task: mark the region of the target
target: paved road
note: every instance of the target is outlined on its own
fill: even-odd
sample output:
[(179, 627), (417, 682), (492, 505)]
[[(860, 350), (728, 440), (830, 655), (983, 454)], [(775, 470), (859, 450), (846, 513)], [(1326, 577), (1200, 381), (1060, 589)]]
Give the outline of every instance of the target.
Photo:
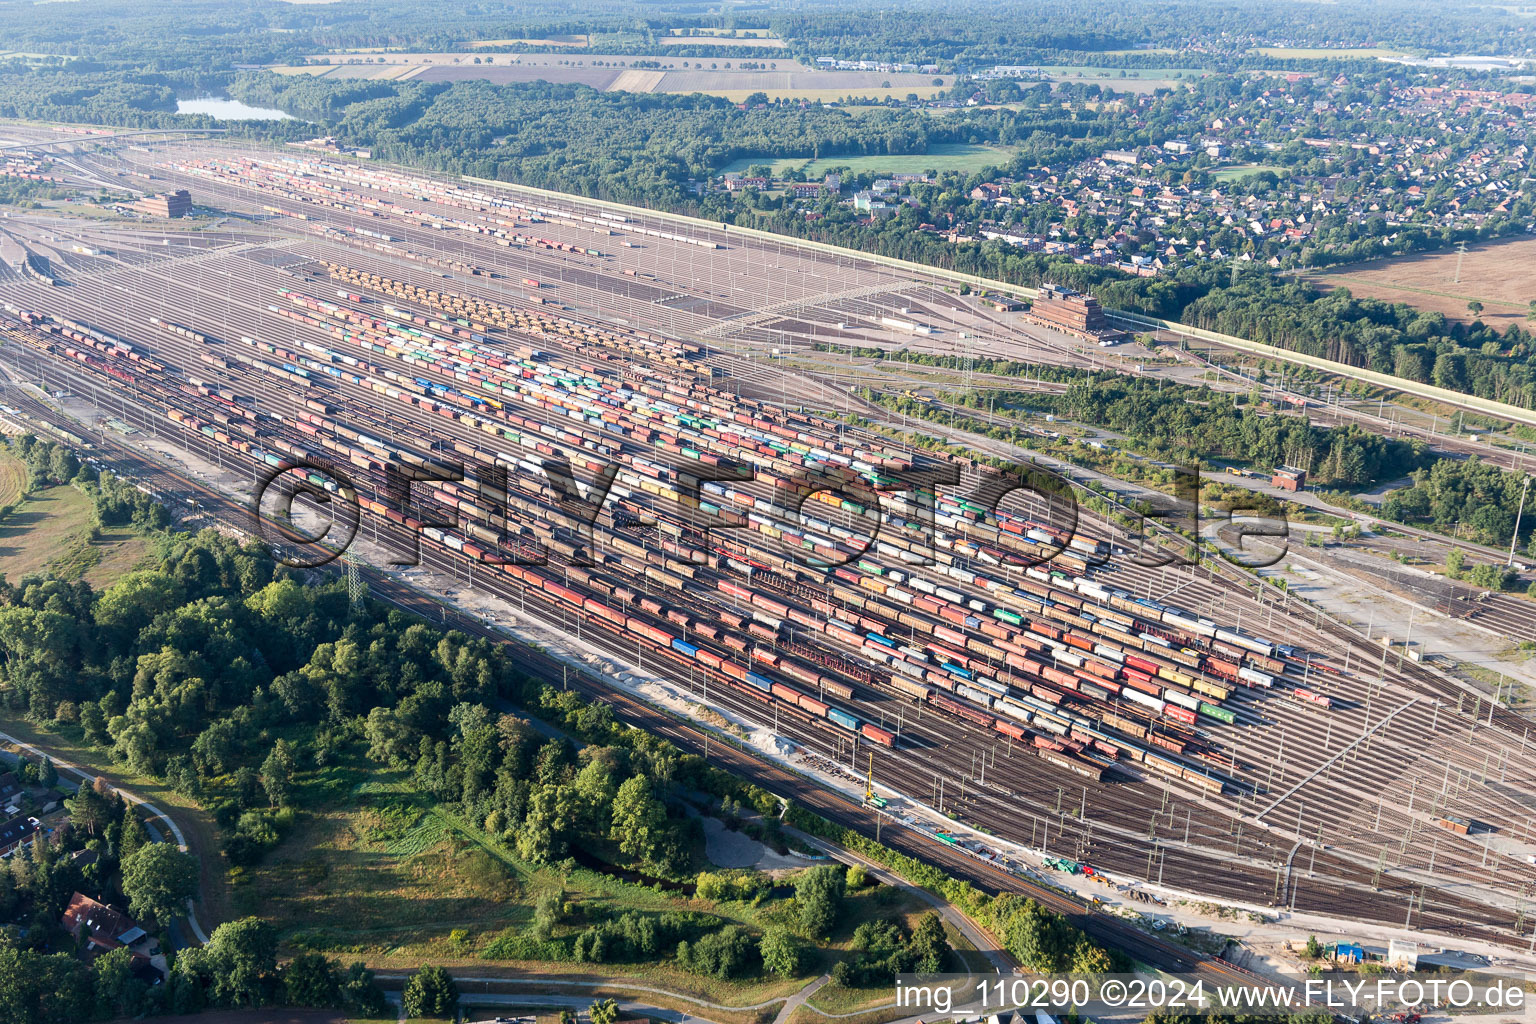
[[(464, 991), (463, 981), (460, 979), (460, 1004), (511, 1009), (537, 1007), (560, 1007), (581, 1011), (590, 1006), (599, 997), (528, 994), (473, 993)], [(708, 1018), (685, 1012), (658, 1007), (635, 1001), (617, 1000), (624, 1017), (639, 1017), (685, 1024), (718, 1024)], [(400, 993), (386, 993), (387, 1000), (398, 1009), (399, 1019), (404, 1020)]]
[[(777, 998), (742, 1006), (728, 1006), (659, 988), (606, 979), (574, 980), (559, 980), (541, 976), (465, 976), (454, 974), (454, 980), (460, 990), (461, 1002), (517, 1006), (565, 1006), (582, 1009), (605, 996), (596, 994), (554, 995), (541, 991), (526, 993), (490, 993), (490, 986), (534, 985), (542, 991), (554, 986), (581, 989), (621, 989), (632, 992), (653, 994), (711, 1009), (735, 1013), (765, 1009), (780, 1003), (799, 1005), (813, 992), (831, 978), (825, 976), (812, 982), (789, 999)], [(703, 1024), (716, 1024), (708, 1019), (689, 1012), (660, 1008), (637, 1002), (620, 1000), (619, 1007), (640, 1016), (650, 1016), (677, 1022), (699, 1021)], [(404, 985), (411, 975), (380, 972), (375, 978), (383, 986)], [(391, 1000), (399, 998), (395, 993), (389, 992)], [(475, 986), (479, 986), (485, 991), (476, 993)]]
[[(157, 807), (130, 791), (114, 785), (115, 791), (131, 804), (138, 806), (150, 814), (152, 820), (163, 821), (182, 852), (192, 852), (182, 830), (172, 819)], [(81, 768), (70, 762), (59, 759), (48, 752), (8, 734), (0, 732), (0, 741), (8, 742), (39, 757), (50, 756), (56, 768), (62, 774), (67, 773), (75, 776), (85, 784), (93, 783), (99, 773)], [(208, 937), (197, 918), (193, 901), (188, 900), (186, 923), (200, 943), (206, 944)], [(159, 836), (159, 830), (147, 824), (152, 835)]]
[(808, 998), (831, 980), (830, 975), (824, 974), (803, 988), (793, 996), (786, 1000), (774, 1019), (773, 1024), (786, 1024), (791, 1015), (805, 1003)]

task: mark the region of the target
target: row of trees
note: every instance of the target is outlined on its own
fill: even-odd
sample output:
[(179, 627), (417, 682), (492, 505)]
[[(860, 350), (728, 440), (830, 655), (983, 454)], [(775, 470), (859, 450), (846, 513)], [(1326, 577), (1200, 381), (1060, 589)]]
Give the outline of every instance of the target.
[(1301, 417), (1259, 412), (1251, 397), (1186, 386), (1167, 387), (1143, 378), (1101, 376), (1096, 381), (1074, 384), (1062, 396), (1007, 395), (1004, 399), (1049, 408), (1074, 421), (1123, 433), (1148, 455), (1189, 464), (1221, 459), (1264, 467), (1291, 465), (1305, 468), (1316, 482), (1354, 489), (1401, 477), (1431, 461), (1423, 445), (1372, 434), (1353, 424), (1332, 428), (1314, 427)]
[[(1254, 43), (1280, 39), (1297, 45), (1384, 46), (1435, 52), (1520, 53), (1530, 49), (1530, 28), (1517, 10), (1446, 7), (1421, 0), (1395, 0), (1386, 6), (1342, 5), (1325, 22), (1287, 7), (1233, 10), (1193, 0), (1180, 0), (1143, 13), (1101, 0), (1050, 0), (1044, 3), (984, 3), (972, 0), (938, 11), (915, 7), (894, 11), (864, 2), (824, 10), (772, 4), (743, 13), (681, 13), (635, 2), (561, 4), (538, 0), (510, 9), (457, 0), (435, 5), (430, 15), (403, 0), (380, 0), (368, 18), (244, 3), (189, 2), (173, 13), (147, 0), (120, 3), (86, 0), (79, 8), (50, 14), (21, 10), (7, 27), (17, 49), (90, 58), (122, 67), (221, 67), (233, 62), (295, 61), (330, 48), (391, 48), (413, 52), (460, 49), (464, 40), (505, 41), (504, 48), (614, 54), (742, 55), (741, 49), (711, 45), (709, 38), (695, 35), (680, 45), (672, 33), (707, 29), (769, 31), (789, 44), (772, 56), (808, 60), (818, 55), (919, 62), (1104, 64), (1167, 66), (1166, 52), (1123, 52), (1153, 47), (1182, 48), (1198, 38), (1201, 61), (1231, 67), (1309, 64), (1247, 53)], [(588, 49), (575, 44), (591, 36)]]
[[(1005, 947), (1028, 969), (1044, 973), (1067, 971), (1101, 972), (1128, 969), (1129, 963), (1122, 953), (1099, 946), (1063, 917), (1014, 892), (992, 896), (977, 889), (971, 883), (951, 877), (942, 870), (881, 845), (851, 829), (839, 827), (796, 805), (790, 807), (784, 818), (797, 828), (830, 839), (898, 872), (909, 881), (933, 891), (1004, 940)], [(911, 956), (914, 964), (933, 963), (925, 958), (930, 947), (933, 924), (921, 923), (906, 944), (898, 944), (889, 930), (874, 929), (861, 940), (875, 953), (901, 949)]]
[(152, 987), (132, 974), (130, 950), (121, 947), (86, 963), (72, 952), (44, 953), (0, 940), (0, 1018), (8, 1024), (59, 1024), (170, 1013), (190, 1013), (209, 1008), (245, 1008), (278, 1005), (339, 1008), (363, 1016), (381, 1016), (387, 1006), (383, 994), (361, 962), (344, 966), (319, 954), (305, 953), (278, 967), (277, 938), (270, 926), (252, 917), (219, 925), (206, 946), (186, 949), (175, 955), (169, 981)]

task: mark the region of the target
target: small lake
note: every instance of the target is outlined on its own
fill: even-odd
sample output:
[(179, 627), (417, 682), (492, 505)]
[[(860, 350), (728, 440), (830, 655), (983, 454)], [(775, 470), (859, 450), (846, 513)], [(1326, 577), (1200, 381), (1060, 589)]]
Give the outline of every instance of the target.
[(196, 99), (178, 99), (177, 104), (177, 113), (206, 115), (221, 119), (234, 120), (285, 120), (294, 118), (279, 109), (255, 107), (232, 99), (220, 97), (204, 97)]

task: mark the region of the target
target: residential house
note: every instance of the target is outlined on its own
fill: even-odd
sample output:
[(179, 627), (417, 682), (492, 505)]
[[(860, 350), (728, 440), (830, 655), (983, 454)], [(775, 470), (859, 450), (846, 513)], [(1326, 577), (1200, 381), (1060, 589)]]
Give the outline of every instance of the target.
[(63, 928), (78, 939), (83, 939), (91, 951), (104, 952), (123, 947), (145, 956), (150, 955), (155, 942), (142, 927), (126, 914), (81, 893), (74, 892), (61, 919)]
[(0, 858), (11, 856), (20, 847), (32, 842), (41, 829), (40, 822), (35, 818), (24, 815), (18, 815), (0, 823)]

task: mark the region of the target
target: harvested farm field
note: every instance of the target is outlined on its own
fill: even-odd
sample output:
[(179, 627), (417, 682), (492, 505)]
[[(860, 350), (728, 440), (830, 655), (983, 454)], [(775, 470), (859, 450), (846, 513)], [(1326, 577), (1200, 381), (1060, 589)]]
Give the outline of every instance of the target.
[(1462, 261), (1457, 282), (1458, 253), (1451, 251), (1370, 261), (1329, 273), (1308, 276), (1308, 280), (1326, 290), (1345, 286), (1356, 296), (1406, 303), (1421, 309), (1444, 314), (1447, 318), (1469, 323), (1473, 318), (1467, 304), (1475, 300), (1483, 304), (1482, 320), (1503, 331), (1510, 323), (1523, 323), (1536, 296), (1536, 238), (1489, 242), (1469, 248)]
[(350, 53), (316, 54), (307, 64), (272, 67), (278, 73), (383, 80), (455, 81), (480, 80), (501, 84), (541, 81), (587, 85), (600, 90), (669, 93), (701, 92), (740, 102), (759, 90), (772, 99), (840, 100), (848, 96), (904, 99), (909, 93), (929, 98), (953, 83), (953, 77), (907, 73), (837, 72), (804, 68), (794, 60), (779, 61), (774, 53), (745, 61), (656, 55), (651, 56), (539, 53), (477, 55), (450, 52), (365, 55)]

